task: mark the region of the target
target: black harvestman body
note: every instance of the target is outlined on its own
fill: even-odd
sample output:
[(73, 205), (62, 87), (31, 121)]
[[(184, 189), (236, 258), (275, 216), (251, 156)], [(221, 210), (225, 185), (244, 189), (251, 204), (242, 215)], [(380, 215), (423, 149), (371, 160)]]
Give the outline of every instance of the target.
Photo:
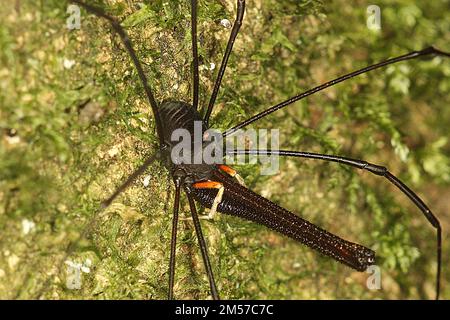
[[(375, 252), (361, 245), (347, 241), (318, 227), (246, 188), (235, 170), (223, 164), (191, 164), (174, 162), (170, 155), (175, 143), (171, 139), (172, 133), (181, 127), (193, 134), (194, 121), (201, 121), (204, 130), (208, 129), (209, 121), (234, 43), (243, 21), (245, 9), (245, 0), (237, 0), (237, 13), (225, 52), (209, 102), (204, 111), (199, 109), (199, 67), (197, 41), (197, 0), (191, 0), (191, 31), (193, 62), (193, 94), (192, 103), (170, 100), (158, 103), (147, 81), (147, 77), (126, 33), (116, 18), (105, 13), (102, 9), (79, 0), (70, 1), (79, 5), (89, 12), (109, 21), (112, 27), (119, 36), (137, 71), (154, 116), (160, 148), (151, 156), (106, 200), (102, 204), (102, 208), (108, 207), (120, 193), (124, 190), (155, 161), (160, 160), (171, 174), (175, 187), (170, 254), (168, 299), (174, 299), (175, 258), (179, 220), (180, 194), (183, 190), (187, 197), (195, 230), (198, 240), (213, 299), (219, 299), (219, 293), (212, 269), (195, 202), (219, 212), (232, 215), (264, 225), (271, 229), (291, 238), (358, 271), (365, 271), (367, 267), (375, 263)], [(412, 201), (436, 231), (436, 239), (437, 245), (436, 298), (439, 298), (441, 266), (441, 227), (439, 221), (419, 196), (394, 175), (387, 168), (361, 160), (331, 155), (283, 150), (233, 150), (228, 154), (241, 155), (272, 155), (313, 159), (332, 162), (361, 169), (385, 178)], [(398, 57), (392, 58), (350, 73), (306, 91), (269, 108), (223, 132), (224, 138), (280, 109), (334, 85), (370, 71), (392, 64), (425, 56), (436, 55), (449, 57), (450, 54), (431, 47), (422, 50), (414, 51)]]

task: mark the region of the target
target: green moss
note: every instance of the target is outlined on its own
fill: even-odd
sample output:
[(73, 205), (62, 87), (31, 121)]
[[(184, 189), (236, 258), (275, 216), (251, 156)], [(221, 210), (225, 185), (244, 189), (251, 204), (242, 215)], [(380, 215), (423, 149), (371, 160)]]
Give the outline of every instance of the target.
[[(41, 291), (44, 298), (85, 299), (164, 299), (167, 293), (172, 194), (169, 175), (160, 164), (155, 164), (106, 211), (97, 216), (99, 202), (105, 198), (158, 147), (153, 118), (136, 73), (117, 36), (112, 35), (108, 23), (82, 12), (81, 30), (66, 29), (66, 4), (57, 0), (41, 2), (7, 2), (0, 16), (0, 130), (0, 298), (35, 298)], [(201, 221), (222, 298), (428, 298), (433, 296), (435, 264), (433, 228), (407, 200), (382, 179), (333, 164), (284, 159), (276, 176), (260, 176), (256, 166), (246, 165), (239, 169), (251, 188), (317, 224), (344, 237), (376, 249), (382, 269), (382, 291), (368, 291), (364, 285), (367, 275), (354, 272), (258, 225), (220, 214), (216, 221)], [(224, 130), (271, 105), (351, 70), (431, 44), (448, 51), (450, 24), (445, 15), (446, 2), (381, 1), (382, 29), (378, 34), (366, 29), (366, 1), (358, 1), (350, 7), (340, 0), (327, 5), (312, 1), (248, 1), (245, 20), (235, 45), (213, 115), (212, 126)], [(253, 128), (280, 128), (282, 149), (324, 152), (361, 158), (388, 166), (425, 199), (448, 231), (449, 223), (447, 196), (450, 190), (450, 146), (448, 141), (450, 74), (450, 62), (438, 58), (403, 63), (359, 77), (295, 104), (256, 123)], [(153, 1), (130, 5), (130, 1), (107, 1), (104, 7), (123, 21), (159, 101), (169, 98), (190, 101), (191, 91), (190, 14), (188, 1)], [(235, 1), (199, 1), (199, 20), (201, 67), (201, 105), (207, 104), (230, 30), (219, 25), (222, 18), (234, 21)], [(210, 295), (192, 223), (184, 220), (180, 227), (175, 291), (177, 298), (205, 298)], [(78, 238), (88, 223), (90, 227), (67, 260), (85, 265), (81, 289), (67, 290), (66, 264), (62, 263), (68, 244)], [(443, 298), (449, 298), (448, 244), (450, 239), (444, 232)], [(182, 215), (189, 215), (183, 197)], [(144, 176), (150, 176), (148, 187), (143, 185)]]

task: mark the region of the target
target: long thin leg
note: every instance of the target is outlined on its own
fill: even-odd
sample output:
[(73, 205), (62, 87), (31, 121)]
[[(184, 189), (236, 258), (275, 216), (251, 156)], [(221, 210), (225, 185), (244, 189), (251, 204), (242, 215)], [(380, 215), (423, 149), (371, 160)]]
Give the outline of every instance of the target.
[[(83, 238), (87, 235), (89, 231), (92, 227), (95, 221), (101, 212), (110, 205), (115, 198), (122, 192), (140, 175), (146, 170), (151, 163), (157, 158), (157, 154), (154, 154), (147, 159), (139, 168), (130, 175), (124, 183), (116, 189), (116, 190), (109, 198), (102, 202), (98, 211), (94, 213), (93, 217), (86, 223), (78, 237), (74, 241), (69, 244), (63, 257), (60, 261), (56, 269), (56, 270), (60, 270), (62, 266), (67, 259), (73, 252), (75, 249), (75, 245)], [(48, 286), (50, 281), (49, 277), (38, 292), (36, 296), (38, 299)]]
[(393, 174), (385, 167), (377, 165), (361, 160), (344, 157), (316, 153), (279, 150), (231, 150), (226, 153), (234, 155), (271, 155), (288, 156), (320, 160), (334, 162), (354, 167), (368, 171), (376, 175), (384, 177), (406, 195), (422, 212), (432, 226), (436, 229), (437, 237), (437, 263), (436, 286), (436, 299), (439, 299), (440, 287), (441, 263), (442, 248), (441, 231), (440, 222), (419, 196)]
[(428, 55), (438, 55), (450, 57), (450, 53), (444, 52), (434, 48), (435, 47), (429, 47), (419, 51), (414, 51), (404, 55), (386, 60), (382, 62), (372, 65), (350, 73), (325, 83), (304, 92), (269, 108), (242, 122), (223, 133), (223, 137), (230, 135), (240, 129), (270, 114), (295, 102), (305, 98), (327, 88), (354, 77), (364, 73), (395, 63), (402, 61), (409, 60)]
[(198, 107), (199, 95), (199, 62), (198, 58), (197, 37), (197, 0), (191, 0), (191, 35), (192, 43), (193, 65), (193, 107), (196, 111)]
[(169, 204), (171, 197), (171, 183), (173, 180), (171, 176), (169, 174), (167, 177), (167, 193), (164, 206), (164, 210), (162, 211), (167, 212), (168, 210), (167, 211)]
[(201, 251), (204, 264), (207, 274), (210, 286), (211, 294), (214, 300), (219, 300), (219, 297), (212, 270), (207, 249), (206, 242), (205, 242), (201, 227), (200, 222), (194, 201), (189, 189), (185, 187), (185, 189), (189, 203), (190, 208), (193, 221), (199, 244)]
[(227, 64), (230, 55), (232, 51), (233, 45), (238, 33), (241, 26), (245, 10), (245, 0), (237, 0), (237, 14), (230, 36), (225, 52), (213, 90), (208, 106), (208, 108), (204, 117), (204, 121), (208, 124), (211, 113), (214, 106), (215, 102), (221, 83)]
[(117, 19), (105, 13), (101, 8), (89, 5), (79, 0), (70, 0), (70, 1), (79, 5), (86, 9), (89, 12), (97, 16), (108, 20), (113, 28), (118, 34), (134, 65), (138, 73), (139, 77), (141, 81), (148, 100), (151, 106), (155, 119), (158, 136), (160, 139), (160, 144), (163, 144), (162, 137), (162, 125), (159, 113), (158, 106), (148, 82), (147, 78), (144, 72), (141, 64), (134, 50), (131, 42), (127, 34), (120, 24)]
[(123, 182), (109, 198), (105, 200), (101, 203), (101, 207), (104, 208), (108, 207), (117, 196), (122, 192), (139, 176), (156, 160), (159, 154), (157, 153), (148, 158), (142, 165), (129, 176), (125, 182)]
[(179, 213), (180, 190), (181, 180), (179, 179), (174, 179), (175, 187), (175, 195), (173, 211), (173, 221), (172, 226), (171, 243), (171, 247), (169, 267), (169, 288), (168, 299), (171, 300), (173, 299), (173, 291), (175, 275), (175, 266), (176, 252), (177, 232)]
[[(118, 195), (122, 192), (140, 175), (155, 161), (159, 154), (154, 154), (147, 159), (139, 168), (130, 175), (124, 183), (116, 189), (116, 190), (109, 198), (102, 202), (99, 208), (90, 219), (83, 227), (81, 232), (76, 239), (69, 244), (66, 249), (63, 257), (58, 263), (56, 270), (60, 270), (67, 258), (72, 254), (75, 249), (75, 245), (88, 234), (98, 216), (107, 208)], [(50, 283), (51, 275), (44, 283), (36, 295), (36, 298), (40, 298), (42, 294), (47, 288)]]

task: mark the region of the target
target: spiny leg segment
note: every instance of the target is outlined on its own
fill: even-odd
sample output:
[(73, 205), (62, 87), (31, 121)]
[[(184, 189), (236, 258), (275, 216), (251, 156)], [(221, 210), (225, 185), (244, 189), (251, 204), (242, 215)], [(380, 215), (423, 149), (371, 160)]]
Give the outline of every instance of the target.
[(442, 232), (439, 220), (437, 218), (420, 197), (398, 178), (394, 175), (385, 167), (373, 164), (362, 160), (338, 156), (323, 154), (307, 152), (280, 150), (229, 150), (226, 154), (235, 155), (272, 155), (296, 157), (333, 162), (354, 167), (365, 170), (371, 173), (385, 178), (394, 185), (408, 197), (423, 214), (429, 222), (436, 230), (437, 252), (436, 293), (436, 299), (439, 299), (440, 289), (441, 261), (442, 251)]
[(193, 188), (198, 189), (218, 189), (217, 195), (215, 197), (213, 203), (209, 212), (207, 216), (200, 218), (211, 220), (213, 220), (217, 211), (218, 206), (222, 200), (223, 195), (224, 191), (224, 187), (222, 183), (214, 181), (201, 181), (203, 182), (198, 182), (193, 184)]
[[(410, 60), (426, 56), (434, 55), (446, 57), (450, 57), (450, 53), (442, 51), (431, 46), (422, 50), (412, 52), (380, 62), (352, 72), (322, 84), (297, 95), (271, 107), (240, 123), (222, 133), (223, 137), (229, 136), (246, 126), (276, 111), (323, 90), (327, 88), (350, 79), (357, 76), (385, 66), (403, 61)], [(440, 289), (441, 259), (441, 244), (442, 240), (441, 231), (441, 227), (438, 220), (431, 211), (416, 194), (397, 178), (388, 171), (383, 176), (410, 198), (413, 203), (420, 209), (430, 223), (437, 230), (437, 253), (438, 265), (436, 287), (436, 299), (439, 299)], [(369, 169), (365, 163), (352, 163), (351, 159), (339, 161), (335, 158), (334, 160), (325, 158), (333, 156), (321, 155), (313, 156), (309, 153), (310, 157), (307, 156), (307, 153), (303, 153), (302, 157), (314, 159), (319, 159), (333, 161), (358, 167), (361, 166), (361, 169)], [(255, 152), (261, 152), (265, 150), (252, 150)], [(239, 150), (239, 152), (248, 152), (248, 150)], [(280, 149), (279, 155), (283, 155)], [(288, 153), (292, 151), (285, 151)]]
[[(204, 181), (193, 183), (192, 187), (196, 189), (217, 189), (218, 191), (214, 199), (213, 203), (209, 212), (207, 216), (201, 216), (198, 218), (202, 219), (213, 220), (217, 211), (218, 205), (221, 203), (225, 189), (222, 183), (220, 182), (208, 180), (209, 181)], [(222, 171), (233, 177), (243, 186), (245, 186), (245, 183), (242, 177), (238, 174), (236, 170), (226, 165), (218, 165), (218, 168)], [(191, 220), (191, 218), (187, 218), (185, 219)]]

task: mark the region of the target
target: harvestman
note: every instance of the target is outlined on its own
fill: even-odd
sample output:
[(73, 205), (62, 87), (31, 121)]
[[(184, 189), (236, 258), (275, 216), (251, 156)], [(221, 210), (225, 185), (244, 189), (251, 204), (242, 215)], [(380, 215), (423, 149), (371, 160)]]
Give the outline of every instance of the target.
[[(179, 163), (171, 158), (171, 150), (175, 143), (171, 139), (172, 132), (182, 127), (193, 134), (194, 121), (202, 121), (203, 130), (209, 128), (209, 121), (233, 45), (242, 23), (245, 9), (245, 0), (237, 0), (237, 14), (208, 105), (202, 112), (198, 111), (199, 91), (199, 63), (197, 51), (197, 0), (191, 0), (191, 30), (193, 61), (193, 99), (192, 104), (180, 101), (164, 101), (159, 105), (155, 99), (140, 62), (125, 31), (116, 18), (105, 13), (101, 8), (87, 4), (79, 0), (71, 0), (95, 15), (109, 21), (112, 27), (119, 36), (137, 71), (153, 113), (160, 145), (160, 149), (151, 156), (106, 200), (102, 204), (102, 208), (106, 207), (156, 160), (161, 161), (169, 171), (174, 181), (175, 189), (169, 270), (169, 283), (168, 298), (172, 299), (174, 295), (173, 289), (175, 276), (175, 258), (181, 189), (186, 193), (213, 299), (220, 299), (214, 278), (202, 229), (194, 200), (211, 210), (240, 217), (264, 225), (314, 249), (358, 271), (363, 271), (375, 262), (375, 252), (368, 248), (345, 240), (318, 227), (246, 188), (235, 170), (223, 164), (202, 164)], [(233, 150), (228, 154), (241, 155), (271, 155), (296, 157), (334, 162), (362, 169), (385, 178), (408, 197), (436, 230), (437, 246), (436, 298), (439, 298), (441, 266), (441, 227), (439, 221), (418, 195), (384, 167), (361, 160), (325, 154), (282, 150)], [(267, 109), (223, 132), (223, 138), (231, 135), (240, 129), (276, 111), (322, 90), (359, 75), (391, 64), (424, 56), (438, 55), (448, 57), (450, 54), (431, 47), (416, 51), (380, 62), (342, 76), (299, 94)], [(66, 257), (71, 253), (71, 245), (66, 253)], [(202, 142), (203, 148), (207, 142)]]

